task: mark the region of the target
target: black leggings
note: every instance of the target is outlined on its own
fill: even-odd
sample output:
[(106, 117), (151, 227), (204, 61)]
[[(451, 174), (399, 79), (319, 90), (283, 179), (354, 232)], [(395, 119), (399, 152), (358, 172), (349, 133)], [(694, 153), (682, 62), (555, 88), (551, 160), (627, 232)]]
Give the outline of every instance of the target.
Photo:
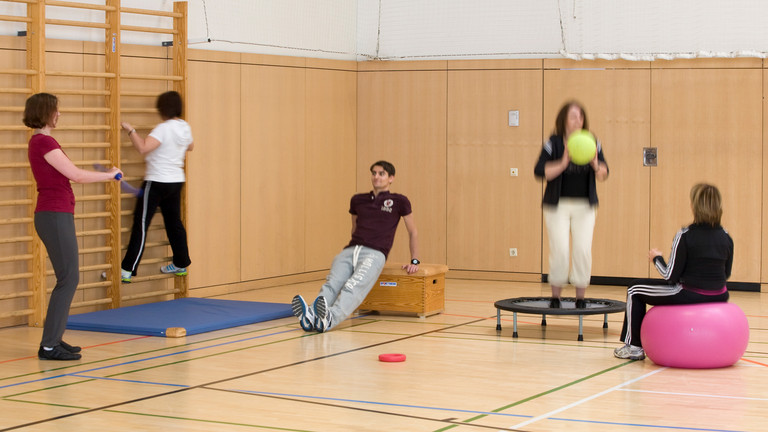
[(626, 310), (620, 340), (626, 344), (642, 347), (642, 343), (640, 334), (642, 322), (645, 317), (647, 305), (668, 305), (716, 302), (728, 302), (729, 295), (727, 291), (723, 294), (709, 295), (700, 294), (683, 288), (681, 284), (669, 285), (657, 279), (639, 279), (634, 281), (628, 289)]
[(121, 265), (122, 270), (130, 271), (135, 275), (145, 248), (148, 229), (158, 206), (161, 208), (166, 232), (173, 254), (173, 263), (176, 267), (184, 268), (191, 264), (188, 250), (186, 230), (181, 220), (180, 202), (181, 198), (181, 190), (185, 183), (163, 183), (151, 181), (146, 181), (142, 184), (143, 196), (137, 199), (133, 217), (133, 225), (129, 244)]

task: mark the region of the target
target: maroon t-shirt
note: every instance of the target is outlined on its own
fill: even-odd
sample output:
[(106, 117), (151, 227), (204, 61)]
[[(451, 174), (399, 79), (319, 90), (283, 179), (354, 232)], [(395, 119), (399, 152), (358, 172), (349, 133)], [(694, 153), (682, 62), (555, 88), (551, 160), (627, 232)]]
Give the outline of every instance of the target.
[(35, 179), (38, 193), (38, 197), (35, 212), (49, 211), (58, 212), (74, 213), (75, 203), (75, 198), (69, 179), (58, 171), (44, 159), (44, 155), (53, 150), (62, 148), (53, 137), (42, 134), (36, 134), (29, 140), (28, 155), (33, 175)]
[(401, 216), (408, 216), (412, 211), (408, 198), (400, 194), (384, 191), (376, 195), (372, 192), (353, 195), (350, 202), (350, 214), (357, 215), (356, 226), (350, 242), (346, 247), (361, 245), (380, 251), (387, 256), (393, 244), (396, 230)]

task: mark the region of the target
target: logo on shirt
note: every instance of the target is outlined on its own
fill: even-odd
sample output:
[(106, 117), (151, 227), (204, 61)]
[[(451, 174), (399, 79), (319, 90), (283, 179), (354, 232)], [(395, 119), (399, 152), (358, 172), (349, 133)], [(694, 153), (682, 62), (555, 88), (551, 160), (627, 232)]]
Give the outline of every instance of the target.
[(386, 200), (385, 200), (382, 207), (381, 206), (381, 211), (392, 213), (392, 207), (394, 203), (392, 199), (388, 199)]

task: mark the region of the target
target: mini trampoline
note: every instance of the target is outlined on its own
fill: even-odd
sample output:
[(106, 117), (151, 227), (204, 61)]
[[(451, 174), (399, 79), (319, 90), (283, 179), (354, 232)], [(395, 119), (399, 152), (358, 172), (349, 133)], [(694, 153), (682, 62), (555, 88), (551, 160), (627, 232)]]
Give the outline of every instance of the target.
[(546, 326), (546, 315), (579, 315), (579, 326), (578, 341), (583, 341), (583, 315), (604, 314), (603, 328), (608, 328), (607, 315), (611, 313), (624, 312), (627, 303), (621, 301), (602, 299), (586, 298), (586, 308), (579, 309), (575, 308), (575, 298), (561, 298), (561, 308), (549, 308), (550, 297), (520, 297), (500, 300), (493, 304), (497, 309), (497, 323), (496, 330), (501, 331), (501, 310), (513, 312), (513, 337), (518, 338), (517, 325), (517, 313), (537, 314), (542, 316), (541, 326)]

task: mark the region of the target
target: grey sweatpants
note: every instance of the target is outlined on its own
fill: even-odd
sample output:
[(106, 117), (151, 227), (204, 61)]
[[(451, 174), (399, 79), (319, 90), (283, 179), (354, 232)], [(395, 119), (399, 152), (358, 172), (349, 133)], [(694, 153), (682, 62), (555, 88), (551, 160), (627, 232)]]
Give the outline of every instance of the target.
[(73, 214), (61, 212), (37, 212), (34, 218), (35, 229), (45, 246), (56, 276), (56, 284), (51, 294), (48, 305), (41, 343), (41, 346), (52, 347), (59, 345), (66, 327), (70, 308), (79, 280), (79, 264), (78, 247)]
[(331, 324), (326, 331), (330, 330), (348, 318), (359, 306), (363, 302), (377, 280), (387, 259), (382, 252), (363, 246), (352, 246), (344, 249), (335, 257), (328, 276), (318, 295), (325, 297), (332, 319)]

